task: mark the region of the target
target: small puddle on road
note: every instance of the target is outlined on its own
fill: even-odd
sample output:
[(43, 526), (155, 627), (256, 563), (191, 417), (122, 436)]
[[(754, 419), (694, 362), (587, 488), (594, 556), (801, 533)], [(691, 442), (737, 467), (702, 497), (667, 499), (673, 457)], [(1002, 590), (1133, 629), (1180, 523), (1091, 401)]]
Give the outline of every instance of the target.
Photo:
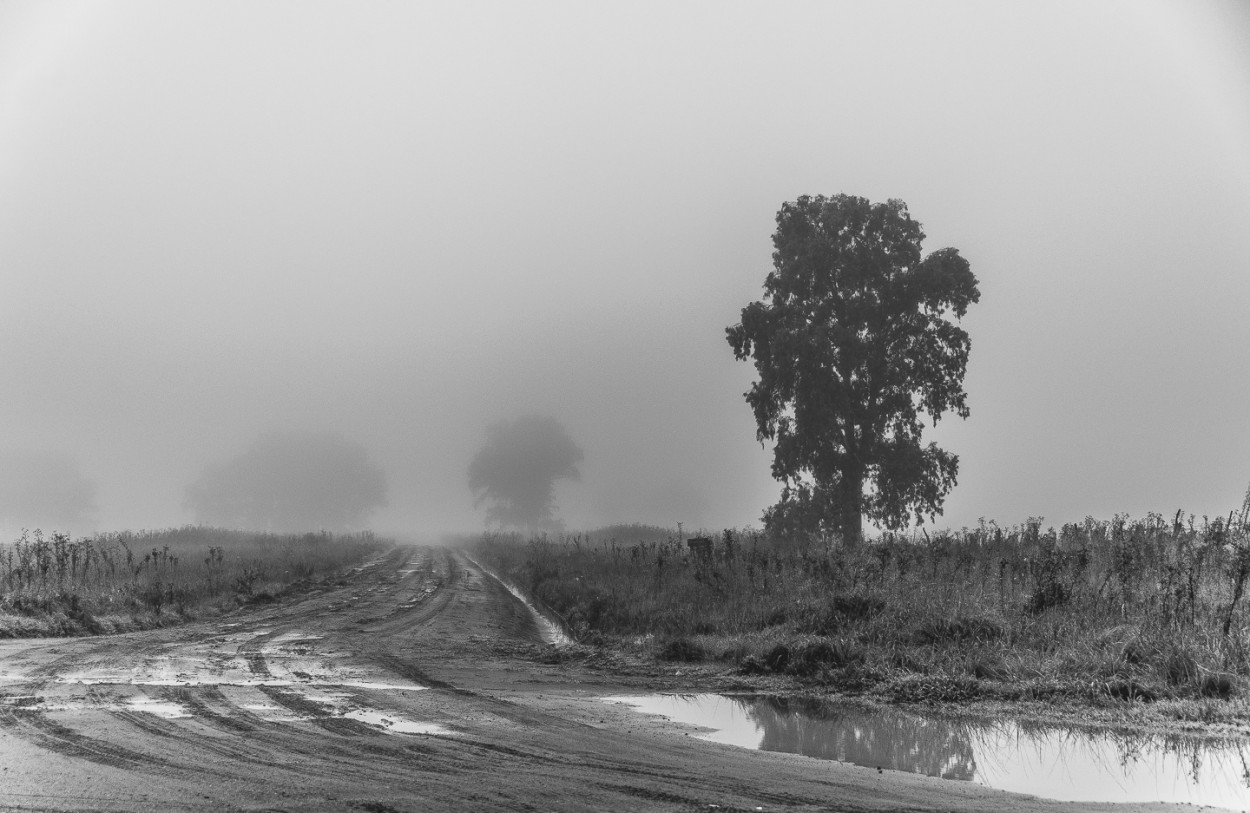
[(453, 735), (453, 731), (441, 725), (414, 721), (392, 712), (385, 712), (362, 704), (359, 699), (350, 693), (313, 691), (303, 687), (292, 687), (284, 691), (298, 695), (307, 701), (320, 707), (320, 711), (315, 715), (300, 714), (291, 708), (266, 704), (245, 706), (251, 711), (266, 720), (276, 722), (303, 722), (325, 717), (347, 718), (363, 723), (391, 734), (418, 734)]
[(98, 711), (109, 712), (141, 712), (167, 719), (180, 719), (194, 717), (189, 708), (180, 703), (139, 694), (126, 697), (107, 696), (101, 697), (49, 699), (36, 695), (9, 696), (0, 700), (0, 708), (6, 707), (27, 712), (63, 712), (78, 713)]
[(357, 708), (345, 712), (341, 716), (361, 722), (393, 733), (451, 735), (452, 731), (442, 726), (432, 723), (421, 723), (405, 719), (396, 715), (365, 708)]
[(132, 710), (146, 712), (167, 719), (189, 718), (193, 715), (186, 707), (179, 703), (157, 700), (144, 696), (136, 696), (127, 699), (127, 706)]
[(605, 701), (628, 705), (643, 713), (660, 715), (680, 723), (712, 730), (700, 738), (751, 749), (795, 753), (811, 757), (974, 782), (989, 787), (1065, 801), (1098, 802), (1170, 802), (1244, 809), (1250, 806), (1250, 741), (1203, 739), (1183, 736), (1149, 737), (1106, 731), (1088, 731), (1010, 721), (987, 723), (892, 709), (873, 710), (813, 701), (703, 694), (608, 697)]
[(306, 715), (300, 715), (285, 707), (269, 703), (260, 703), (258, 704), (244, 704), (240, 706), (266, 722), (288, 723), (309, 721), (316, 718)]
[(376, 670), (352, 662), (353, 652), (321, 649), (322, 636), (296, 629), (253, 643), (272, 634), (269, 629), (213, 637), (200, 642), (173, 644), (171, 654), (137, 656), (126, 667), (90, 668), (62, 672), (53, 679), (58, 684), (188, 687), (212, 685), (241, 687), (254, 686), (284, 687), (289, 686), (337, 687), (412, 691), (427, 688), (419, 684), (400, 680), (383, 680)]

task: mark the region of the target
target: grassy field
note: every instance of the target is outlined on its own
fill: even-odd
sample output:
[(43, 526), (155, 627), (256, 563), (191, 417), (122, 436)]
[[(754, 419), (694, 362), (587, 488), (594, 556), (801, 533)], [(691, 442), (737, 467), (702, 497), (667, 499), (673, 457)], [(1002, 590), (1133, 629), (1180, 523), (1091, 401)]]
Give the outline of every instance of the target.
[(72, 540), (68, 535), (24, 532), (15, 542), (0, 545), (0, 637), (51, 636), (115, 632), (154, 627), (229, 610), (246, 603), (264, 603), (294, 586), (331, 575), (389, 544), (369, 534), (338, 536), (327, 534), (284, 535), (260, 534), (190, 526), (164, 530), (99, 534)]
[(894, 700), (1039, 699), (1061, 696), (1103, 700), (1189, 699), (1205, 703), (1240, 696), (1250, 683), (1250, 615), (1245, 594), (1250, 574), (1250, 503), (1243, 510), (1215, 520), (1153, 515), (1044, 528), (1038, 519), (1006, 530), (991, 524), (960, 532), (906, 537), (888, 534), (850, 548), (832, 541), (767, 539), (759, 533), (726, 531), (715, 537), (710, 558), (698, 558), (674, 534), (638, 525), (557, 538), (488, 534), (476, 541), (475, 555), (560, 615), (581, 642), (635, 650), (663, 661), (715, 661), (749, 674), (779, 674), (844, 691), (877, 693)]

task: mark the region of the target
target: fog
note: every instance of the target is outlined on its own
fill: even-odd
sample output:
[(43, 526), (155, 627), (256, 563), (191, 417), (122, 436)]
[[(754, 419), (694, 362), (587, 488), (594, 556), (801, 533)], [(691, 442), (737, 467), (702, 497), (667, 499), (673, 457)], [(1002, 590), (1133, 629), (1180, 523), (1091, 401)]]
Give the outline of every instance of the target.
[[(779, 494), (743, 395), (755, 373), (733, 357), (723, 332), (762, 290), (778, 206), (805, 193), (904, 199), (927, 233), (926, 251), (953, 245), (970, 261), (983, 295), (962, 323), (972, 336), (968, 421), (944, 421), (929, 435), (962, 459), (941, 527), (1042, 516), (1050, 523), (1149, 511), (1223, 514), (1240, 503), (1250, 477), (1250, 240), (1250, 9), (1230, 2), (916, 3), (450, 3), (8, 2), (0, 12), (0, 446), (69, 462), (94, 488), (91, 515), (57, 519), (77, 532), (193, 522), (186, 491), (207, 466), (240, 456), (269, 432), (331, 433), (363, 448), (387, 478), (386, 504), (371, 516), (378, 529), (422, 533), (483, 526), (466, 474), (492, 423), (532, 414), (554, 417), (583, 452), (579, 478), (559, 482), (556, 510), (571, 529), (624, 521), (714, 527), (753, 525)], [(8, 516), (6, 533), (31, 520)]]

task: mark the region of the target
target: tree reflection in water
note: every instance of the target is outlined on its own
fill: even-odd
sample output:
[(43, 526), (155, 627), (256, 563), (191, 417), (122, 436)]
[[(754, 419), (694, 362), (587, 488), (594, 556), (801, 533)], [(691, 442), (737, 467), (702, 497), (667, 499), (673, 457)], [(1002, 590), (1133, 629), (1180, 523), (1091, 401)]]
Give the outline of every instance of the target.
[(645, 711), (709, 730), (705, 738), (728, 744), (974, 782), (999, 789), (1070, 801), (1095, 802), (1172, 802), (1246, 809), (1250, 791), (1250, 741), (1245, 738), (1207, 738), (1181, 734), (1149, 736), (1094, 727), (1068, 727), (1047, 723), (1012, 720), (990, 722), (982, 719), (806, 699), (710, 695), (656, 695), (611, 698)]
[(888, 768), (950, 779), (972, 780), (977, 772), (973, 748), (964, 726), (952, 721), (933, 717), (923, 717), (892, 709), (863, 710), (825, 704), (818, 701), (770, 697), (766, 698), (733, 698), (763, 731), (761, 750), (795, 753), (870, 767)]

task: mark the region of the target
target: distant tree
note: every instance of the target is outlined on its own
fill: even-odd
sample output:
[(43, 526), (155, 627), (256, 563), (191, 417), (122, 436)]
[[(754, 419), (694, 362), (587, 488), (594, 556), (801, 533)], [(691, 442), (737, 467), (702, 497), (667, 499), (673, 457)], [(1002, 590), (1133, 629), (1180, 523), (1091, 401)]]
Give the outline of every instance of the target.
[(186, 501), (199, 523), (260, 531), (359, 530), (371, 509), (385, 505), (387, 486), (384, 472), (370, 460), (364, 448), (334, 433), (273, 432), (259, 437), (245, 453), (225, 461), (206, 466), (199, 478), (187, 488)]
[(82, 474), (74, 460), (66, 454), (44, 450), (11, 450), (0, 451), (0, 520), (7, 531), (18, 527), (66, 529), (90, 524), (95, 513), (96, 484)]
[(555, 515), (555, 481), (562, 479), (578, 480), (581, 476), (577, 466), (583, 459), (583, 452), (568, 435), (562, 425), (555, 418), (531, 415), (498, 422), (487, 428), (487, 441), (469, 465), (468, 477), (475, 507), (489, 501), (486, 517), (488, 523), (531, 531), (559, 528), (559, 523)]
[(772, 474), (783, 483), (782, 499), (763, 516), (768, 530), (836, 533), (851, 541), (860, 538), (864, 517), (892, 529), (906, 525), (910, 516), (935, 518), (957, 477), (958, 458), (932, 444), (921, 446), (921, 413), (936, 421), (949, 410), (966, 419), (969, 413), (962, 384), (970, 348), (968, 333), (946, 318), (949, 313), (960, 319), (981, 294), (967, 262), (951, 247), (921, 257), (922, 230), (899, 199), (875, 205), (864, 198), (842, 195), (808, 197), (785, 203), (777, 214), (772, 271), (765, 278), (763, 299), (743, 308), (740, 323), (727, 328), (727, 338), (738, 360), (753, 359), (760, 378), (744, 396), (755, 413), (758, 440), (775, 442)]

